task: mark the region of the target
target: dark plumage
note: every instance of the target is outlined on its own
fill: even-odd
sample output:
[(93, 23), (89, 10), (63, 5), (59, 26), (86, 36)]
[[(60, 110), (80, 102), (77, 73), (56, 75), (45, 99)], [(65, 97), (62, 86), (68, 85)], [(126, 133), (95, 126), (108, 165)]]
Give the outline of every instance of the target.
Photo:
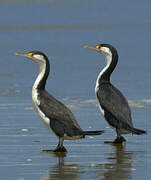
[(102, 44), (100, 45), (96, 45), (95, 47), (89, 46), (85, 46), (85, 48), (88, 48), (96, 51), (106, 56), (107, 65), (104, 68), (100, 73), (97, 79), (96, 84), (95, 90), (97, 98), (99, 103), (99, 107), (105, 119), (112, 128), (116, 130), (117, 136), (117, 138), (112, 142), (115, 143), (121, 143), (126, 140), (120, 135), (130, 133), (139, 135), (142, 134), (146, 133), (146, 131), (134, 128), (133, 125), (131, 117), (131, 112), (129, 106), (129, 105), (126, 99), (120, 91), (110, 83), (110, 77), (116, 66), (118, 61), (118, 54), (115, 48), (112, 46), (108, 44)]
[(83, 131), (78, 124), (72, 112), (63, 104), (56, 99), (45, 90), (46, 81), (48, 77), (50, 69), (49, 61), (47, 57), (44, 53), (37, 51), (33, 51), (26, 54), (16, 53), (16, 55), (23, 56), (28, 58), (35, 62), (39, 67), (40, 71), (39, 75), (37, 77), (32, 89), (32, 100), (35, 108), (43, 122), (48, 128), (49, 129), (53, 131), (55, 135), (59, 138), (59, 142), (57, 148), (54, 150), (47, 150), (45, 151), (54, 152), (66, 152), (66, 150), (63, 144), (64, 139), (71, 140), (73, 140), (83, 138), (87, 135), (99, 135), (103, 133), (103, 131)]

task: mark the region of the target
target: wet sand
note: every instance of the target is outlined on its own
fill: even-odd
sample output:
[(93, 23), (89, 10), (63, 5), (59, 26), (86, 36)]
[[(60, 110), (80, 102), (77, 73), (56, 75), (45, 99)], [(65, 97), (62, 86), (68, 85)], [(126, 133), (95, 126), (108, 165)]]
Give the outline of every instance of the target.
[[(151, 154), (150, 131), (151, 125), (150, 121), (151, 107), (151, 74), (150, 34), (151, 30), (150, 11), (151, 2), (143, 1), (110, 2), (102, 1), (82, 1), (56, 0), (18, 1), (16, 0), (8, 1), (0, 0), (0, 64), (0, 112), (1, 116), (0, 127), (0, 171), (1, 179), (8, 180), (81, 180), (85, 179), (92, 180), (135, 180), (150, 179)], [(56, 147), (58, 141), (56, 137), (46, 129), (37, 115), (32, 106), (31, 97), (31, 88), (38, 71), (36, 65), (26, 59), (14, 56), (14, 52), (27, 52), (33, 50), (39, 50), (45, 52), (48, 56), (51, 62), (51, 74), (47, 82), (47, 90), (58, 99), (68, 106), (75, 115), (78, 122), (83, 130), (105, 129), (105, 134), (95, 137), (90, 136), (80, 140), (74, 141), (65, 141), (65, 146), (69, 152), (64, 156), (42, 153), (42, 149), (52, 149)], [(101, 55), (87, 50), (82, 47), (87, 44), (94, 45), (98, 43), (109, 43), (117, 47), (120, 57), (117, 68), (112, 76), (112, 83), (121, 90), (128, 100), (131, 107), (133, 120), (135, 127), (147, 130), (148, 134), (143, 136), (125, 135), (127, 141), (124, 147), (118, 146), (116, 147), (104, 144), (105, 140), (113, 140), (115, 136), (115, 132), (109, 128), (100, 113), (96, 102), (94, 90), (96, 78), (99, 72), (105, 66), (105, 58)]]

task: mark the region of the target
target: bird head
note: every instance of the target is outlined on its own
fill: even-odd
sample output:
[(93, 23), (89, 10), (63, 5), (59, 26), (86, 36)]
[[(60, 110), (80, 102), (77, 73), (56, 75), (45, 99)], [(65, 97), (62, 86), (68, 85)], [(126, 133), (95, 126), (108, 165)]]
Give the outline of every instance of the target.
[(48, 63), (48, 59), (46, 55), (42, 52), (38, 51), (32, 51), (30, 52), (26, 53), (28, 54), (19, 53), (15, 53), (15, 55), (20, 56), (22, 56), (32, 60), (34, 62), (40, 67), (43, 65)]
[(92, 46), (87, 46), (89, 45), (84, 46), (84, 48), (88, 48), (92, 50), (94, 50), (106, 56), (107, 57), (113, 57), (111, 56), (116, 55), (117, 57), (118, 53), (117, 55), (117, 51), (112, 45), (106, 44), (98, 44), (100, 45)]

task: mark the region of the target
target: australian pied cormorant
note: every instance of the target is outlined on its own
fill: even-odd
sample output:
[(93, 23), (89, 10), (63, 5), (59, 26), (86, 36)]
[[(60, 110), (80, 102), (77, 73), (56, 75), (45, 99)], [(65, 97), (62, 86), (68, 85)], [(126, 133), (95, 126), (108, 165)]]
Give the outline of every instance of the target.
[(66, 140), (74, 140), (78, 139), (83, 138), (87, 135), (99, 135), (103, 133), (103, 131), (83, 131), (78, 124), (72, 112), (63, 104), (56, 99), (45, 90), (46, 81), (48, 77), (50, 69), (50, 66), (49, 61), (47, 57), (44, 53), (37, 51), (31, 51), (30, 53), (24, 54), (20, 53), (16, 53), (16, 55), (23, 56), (27, 58), (32, 60), (34, 62), (39, 66), (40, 71), (32, 88), (32, 98), (33, 104), (40, 117), (43, 122), (48, 128), (48, 129), (52, 130), (55, 135), (59, 138), (59, 142), (57, 148), (54, 150), (46, 150), (44, 151), (55, 152), (67, 152), (67, 151), (63, 145), (63, 141)]
[(118, 54), (116, 49), (112, 46), (108, 44), (101, 44), (99, 45), (94, 46), (96, 47), (90, 46), (85, 46), (83, 47), (88, 48), (96, 51), (104, 55), (106, 58), (107, 65), (103, 69), (98, 76), (96, 83), (95, 91), (99, 106), (99, 108), (101, 112), (105, 119), (112, 128), (116, 130), (117, 136), (117, 138), (111, 143), (121, 143), (125, 141), (127, 141), (120, 135), (122, 134), (126, 134), (130, 133), (140, 135), (146, 133), (146, 131), (134, 128), (133, 125), (131, 117), (131, 112), (130, 108), (126, 99), (120, 91), (110, 83), (110, 77), (116, 66), (118, 61)]

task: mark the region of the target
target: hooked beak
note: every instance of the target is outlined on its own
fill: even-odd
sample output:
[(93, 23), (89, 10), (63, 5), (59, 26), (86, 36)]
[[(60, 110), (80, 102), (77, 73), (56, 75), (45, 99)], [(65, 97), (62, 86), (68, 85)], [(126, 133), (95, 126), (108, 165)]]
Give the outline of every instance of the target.
[(28, 58), (30, 58), (30, 60), (32, 56), (28, 53), (29, 54), (25, 54), (17, 52), (17, 53), (14, 54), (17, 56), (22, 56)]
[(98, 52), (102, 53), (101, 48), (101, 47), (97, 45), (98, 46), (93, 47), (95, 46), (91, 46), (85, 45), (84, 48), (86, 48), (97, 51)]

